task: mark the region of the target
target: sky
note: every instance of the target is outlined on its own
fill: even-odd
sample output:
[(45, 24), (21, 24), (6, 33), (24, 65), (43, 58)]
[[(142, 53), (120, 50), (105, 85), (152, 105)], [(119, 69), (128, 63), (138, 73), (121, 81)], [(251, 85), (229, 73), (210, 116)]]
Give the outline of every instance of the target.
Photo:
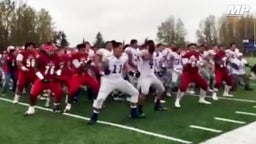
[(218, 16), (218, 17), (225, 13), (226, 13), (228, 5), (251, 5), (250, 13), (256, 13), (255, 6), (256, 8), (256, 0), (21, 0), (39, 11), (43, 7), (48, 10), (53, 18), (53, 21), (57, 30), (64, 30), (71, 45), (74, 46), (78, 43), (81, 42), (83, 38), (90, 42), (94, 42), (96, 33), (100, 31), (103, 35), (104, 40), (113, 40), (124, 41), (127, 43), (132, 39), (137, 39), (142, 43), (147, 36), (150, 39), (156, 40), (157, 39), (156, 35), (158, 26), (165, 20), (172, 15), (183, 20), (187, 32), (186, 41), (196, 42), (196, 34), (195, 34), (201, 20), (212, 14)]

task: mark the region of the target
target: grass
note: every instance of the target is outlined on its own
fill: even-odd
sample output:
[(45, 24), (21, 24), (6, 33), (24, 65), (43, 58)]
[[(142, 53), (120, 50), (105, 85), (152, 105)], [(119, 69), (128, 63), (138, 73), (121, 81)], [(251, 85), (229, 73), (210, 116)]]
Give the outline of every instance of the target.
[[(95, 144), (122, 144), (126, 143), (155, 144), (176, 144), (177, 142), (162, 139), (122, 129), (98, 124), (93, 126), (88, 126), (85, 121), (76, 119), (61, 115), (38, 110), (36, 115), (32, 117), (23, 117), (22, 114), (26, 111), (27, 107), (12, 104), (0, 101), (0, 141), (4, 144), (40, 144), (44, 143), (51, 144), (82, 144), (86, 143)], [(235, 114), (235, 111), (255, 112), (255, 109), (252, 108), (256, 103), (241, 102), (226, 100), (220, 100), (210, 105), (202, 105), (198, 104), (198, 97), (190, 96), (186, 96), (181, 103), (183, 107), (180, 109), (174, 109), (174, 98), (166, 98), (167, 102), (165, 105), (169, 108), (167, 112), (155, 112), (153, 109), (153, 98), (149, 98), (145, 107), (146, 119), (132, 120), (128, 118), (129, 108), (128, 104), (124, 102), (115, 102), (110, 99), (106, 101), (106, 106), (102, 111), (99, 118), (105, 121), (112, 122), (145, 130), (178, 138), (198, 143), (218, 135), (220, 134), (189, 128), (189, 125), (197, 125), (222, 130), (223, 133), (237, 128), (244, 125), (218, 121), (214, 120), (214, 117), (222, 117), (246, 122), (247, 124), (255, 121), (256, 117)], [(92, 101), (89, 101), (85, 96), (81, 96), (78, 104), (75, 104), (71, 112), (78, 115), (89, 117), (91, 113)], [(235, 98), (242, 99), (256, 100), (255, 91), (248, 92), (241, 89), (235, 93)], [(22, 99), (23, 102), (27, 102), (28, 97), (24, 96)], [(12, 98), (11, 94), (5, 97), (11, 99)], [(255, 84), (252, 88), (256, 89)], [(42, 105), (41, 101), (38, 105)]]

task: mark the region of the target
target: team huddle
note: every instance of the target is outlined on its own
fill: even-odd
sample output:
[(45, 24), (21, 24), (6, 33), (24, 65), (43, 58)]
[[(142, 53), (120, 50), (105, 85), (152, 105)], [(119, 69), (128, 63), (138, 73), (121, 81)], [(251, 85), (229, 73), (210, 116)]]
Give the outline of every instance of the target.
[[(233, 97), (232, 93), (241, 82), (244, 86), (245, 90), (252, 90), (249, 85), (249, 81), (246, 75), (245, 67), (249, 65), (243, 55), (233, 42), (228, 50), (219, 45), (213, 45), (209, 50), (203, 45), (199, 45), (192, 43), (187, 45), (187, 48), (179, 48), (174, 45), (166, 46), (162, 44), (156, 44), (151, 40), (147, 40), (144, 44), (139, 46), (137, 40), (131, 40), (129, 45), (114, 41), (106, 42), (105, 48), (93, 49), (88, 42), (77, 45), (75, 49), (69, 49), (59, 48), (56, 44), (48, 43), (42, 45), (37, 49), (33, 43), (26, 43), (23, 49), (16, 50), (13, 46), (9, 46), (3, 56), (3, 63), (4, 77), (3, 96), (9, 87), (10, 78), (13, 82), (12, 86), (14, 93), (13, 103), (18, 103), (23, 92), (31, 83), (32, 85), (29, 95), (29, 106), (24, 115), (31, 115), (35, 114), (35, 106), (39, 96), (45, 93), (49, 93), (53, 98), (53, 111), (57, 113), (66, 112), (70, 111), (74, 102), (82, 86), (86, 86), (90, 96), (93, 100), (91, 119), (89, 123), (93, 124), (97, 122), (100, 111), (104, 106), (104, 102), (110, 94), (120, 92), (129, 95), (127, 100), (130, 104), (130, 118), (144, 118), (145, 114), (143, 110), (147, 96), (152, 92), (155, 97), (154, 106), (154, 111), (165, 111), (168, 109), (163, 106), (164, 100), (164, 96), (171, 96), (175, 91), (176, 97), (174, 105), (177, 109), (181, 107), (181, 101), (187, 91), (192, 91), (196, 87), (200, 88), (199, 103), (208, 105), (212, 103), (206, 100), (207, 93), (211, 95), (212, 99), (216, 101), (219, 99), (217, 93), (224, 86), (223, 97)], [(61, 108), (61, 102), (66, 95), (66, 103), (64, 111)], [(49, 106), (49, 100), (47, 105)]]

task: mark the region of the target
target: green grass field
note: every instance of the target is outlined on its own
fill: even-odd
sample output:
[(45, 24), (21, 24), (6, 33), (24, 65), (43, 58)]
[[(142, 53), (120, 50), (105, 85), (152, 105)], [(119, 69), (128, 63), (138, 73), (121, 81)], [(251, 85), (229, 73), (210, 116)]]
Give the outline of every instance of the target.
[[(180, 109), (174, 109), (174, 97), (166, 98), (167, 102), (165, 105), (168, 107), (168, 111), (164, 112), (155, 112), (153, 109), (153, 98), (149, 98), (145, 107), (146, 119), (133, 120), (128, 118), (129, 108), (128, 104), (125, 102), (115, 102), (110, 99), (106, 102), (106, 106), (102, 111), (99, 118), (103, 121), (110, 122), (151, 132), (177, 138), (195, 143), (198, 143), (221, 134), (235, 129), (246, 124), (239, 124), (214, 120), (214, 117), (219, 117), (241, 121), (243, 121), (247, 124), (255, 121), (256, 117), (236, 114), (235, 111), (240, 111), (256, 113), (256, 109), (252, 108), (256, 105), (256, 82), (252, 82), (252, 86), (255, 90), (250, 92), (246, 92), (242, 88), (235, 93), (235, 98), (224, 99), (214, 102), (209, 98), (207, 99), (214, 103), (211, 105), (204, 105), (198, 104), (198, 97), (192, 96), (186, 96), (181, 103), (183, 107)], [(83, 144), (122, 144), (126, 143), (145, 144), (177, 144), (181, 142), (174, 141), (129, 130), (101, 124), (91, 126), (87, 125), (87, 121), (42, 110), (38, 110), (36, 115), (29, 117), (24, 117), (23, 114), (27, 109), (27, 107), (19, 105), (15, 105), (11, 103), (0, 100), (0, 143), (3, 144)], [(79, 103), (74, 105), (71, 113), (81, 116), (88, 117), (90, 116), (92, 108), (91, 109), (92, 102), (88, 100), (85, 96), (81, 96)], [(221, 133), (217, 133), (190, 128), (189, 125), (196, 125), (221, 130)], [(27, 103), (28, 96), (24, 96), (21, 101)], [(252, 100), (249, 102), (237, 101), (236, 99)], [(13, 99), (12, 94), (2, 98)], [(43, 106), (43, 102), (39, 101), (39, 105)], [(255, 62), (253, 58), (250, 62)]]

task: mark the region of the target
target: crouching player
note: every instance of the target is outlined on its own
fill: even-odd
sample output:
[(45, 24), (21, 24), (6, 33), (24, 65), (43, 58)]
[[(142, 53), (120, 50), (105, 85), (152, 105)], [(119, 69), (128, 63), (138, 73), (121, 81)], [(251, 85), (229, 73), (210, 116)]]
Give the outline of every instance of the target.
[(17, 63), (19, 67), (18, 75), (18, 79), (16, 91), (15, 96), (13, 102), (14, 103), (18, 103), (19, 99), (24, 88), (26, 88), (30, 83), (34, 83), (35, 79), (36, 81), (35, 69), (34, 71), (36, 52), (35, 54), (33, 43), (26, 43), (25, 46), (25, 50), (19, 53), (16, 58)]
[(141, 94), (139, 98), (139, 100), (138, 111), (140, 115), (144, 115), (143, 108), (142, 108), (144, 104), (146, 99), (146, 95), (148, 95), (150, 87), (152, 86), (157, 92), (157, 94), (155, 102), (154, 110), (159, 111), (164, 111), (168, 110), (164, 107), (162, 107), (160, 102), (162, 98), (162, 94), (164, 93), (165, 89), (163, 83), (159, 80), (155, 74), (154, 69), (155, 71), (155, 66), (156, 64), (154, 59), (153, 54), (155, 50), (155, 46), (153, 41), (148, 41), (146, 45), (147, 49), (145, 50), (141, 50), (139, 54), (138, 53), (139, 58), (138, 65), (138, 69), (141, 75), (138, 81), (138, 89), (142, 90), (141, 91)]
[(55, 52), (53, 45), (49, 44), (47, 44), (42, 46), (42, 51), (36, 56), (35, 63), (35, 70), (37, 78), (32, 87), (30, 94), (30, 101), (29, 99), (30, 104), (28, 109), (25, 114), (26, 115), (31, 115), (35, 114), (35, 108), (37, 97), (44, 91), (42, 90), (49, 89), (54, 95), (55, 99), (53, 111), (59, 113), (60, 111), (60, 104), (63, 93), (61, 86), (61, 84), (57, 79), (57, 77), (61, 75), (61, 62), (60, 64), (61, 59), (60, 58)]
[(101, 79), (101, 84), (97, 98), (94, 102), (93, 105), (93, 112), (91, 116), (91, 120), (90, 120), (89, 124), (93, 124), (97, 122), (99, 113), (102, 108), (104, 102), (107, 97), (112, 91), (116, 89), (120, 91), (129, 94), (131, 97), (131, 101), (130, 99), (131, 104), (131, 108), (130, 115), (131, 118), (136, 118), (138, 117), (137, 110), (137, 105), (139, 93), (137, 89), (130, 83), (127, 81), (123, 79), (123, 75), (122, 75), (124, 67), (125, 69), (126, 67), (129, 72), (129, 68), (130, 69), (127, 63), (127, 59), (128, 58), (121, 54), (123, 54), (123, 46), (122, 44), (118, 42), (114, 42), (113, 45), (113, 55), (110, 56), (106, 58), (102, 65), (104, 72), (102, 72), (103, 75)]
[(189, 51), (182, 57), (182, 62), (184, 66), (181, 76), (181, 80), (175, 103), (175, 107), (177, 108), (181, 108), (180, 101), (184, 95), (184, 93), (187, 89), (190, 83), (194, 82), (196, 85), (200, 86), (201, 90), (200, 91), (200, 96), (199, 103), (206, 104), (211, 104), (211, 103), (205, 100), (207, 89), (208, 91), (208, 85), (207, 83), (199, 73), (199, 67), (202, 63), (202, 59), (199, 52), (196, 51), (197, 45), (195, 44), (189, 44), (188, 47)]

